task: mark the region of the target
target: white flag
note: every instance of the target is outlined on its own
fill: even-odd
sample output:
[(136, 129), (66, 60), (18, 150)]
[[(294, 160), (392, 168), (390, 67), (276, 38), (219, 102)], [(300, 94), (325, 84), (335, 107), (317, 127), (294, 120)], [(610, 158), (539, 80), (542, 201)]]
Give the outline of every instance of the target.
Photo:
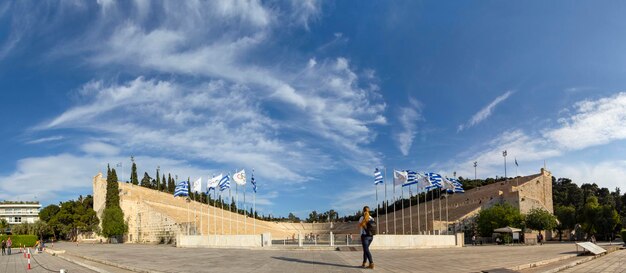
[(215, 190), (218, 186), (221, 179), (222, 179), (222, 175), (221, 174), (212, 178), (211, 177), (207, 183), (207, 192), (211, 190)]
[(192, 192), (202, 192), (201, 187), (202, 189), (201, 182), (202, 178), (201, 177), (197, 179), (193, 184), (192, 188)]
[(246, 183), (246, 177), (245, 170), (241, 170), (233, 175), (233, 180), (239, 185), (245, 185)]
[(408, 174), (406, 171), (402, 171), (394, 170), (394, 185), (401, 185), (407, 182), (408, 178)]
[(429, 180), (428, 177), (420, 173), (417, 173), (417, 178), (418, 184), (417, 182), (418, 193), (426, 191), (428, 191), (427, 188), (431, 186), (433, 186), (432, 185)]
[(444, 178), (442, 178), (443, 184), (442, 189), (447, 191), (449, 192), (453, 192), (455, 187), (454, 188), (454, 184), (446, 177)]

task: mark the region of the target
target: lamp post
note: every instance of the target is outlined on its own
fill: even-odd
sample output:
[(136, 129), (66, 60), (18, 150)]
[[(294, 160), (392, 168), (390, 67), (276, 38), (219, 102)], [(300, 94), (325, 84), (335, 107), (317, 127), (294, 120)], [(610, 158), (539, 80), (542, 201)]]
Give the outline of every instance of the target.
[(507, 152), (505, 149), (502, 153), (502, 154), (504, 158), (504, 163), (505, 177), (504, 175), (506, 181), (507, 178), (506, 165), (506, 160)]

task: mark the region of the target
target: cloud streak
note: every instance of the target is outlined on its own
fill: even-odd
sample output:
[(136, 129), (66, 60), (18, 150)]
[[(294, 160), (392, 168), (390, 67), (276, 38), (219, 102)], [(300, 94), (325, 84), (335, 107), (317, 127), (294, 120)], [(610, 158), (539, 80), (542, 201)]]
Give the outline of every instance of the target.
[(509, 98), (513, 93), (512, 91), (507, 91), (502, 95), (498, 97), (493, 101), (485, 107), (475, 114), (472, 117), (466, 124), (462, 124), (457, 127), (457, 132), (459, 132), (472, 127), (480, 123), (492, 115), (493, 111), (497, 105)]
[(396, 133), (395, 136), (396, 142), (398, 143), (398, 147), (404, 156), (407, 156), (409, 153), (415, 137), (418, 132), (418, 127), (417, 123), (424, 120), (422, 114), (422, 104), (417, 100), (413, 98), (409, 98), (409, 105), (405, 107), (400, 107), (398, 111), (398, 120), (401, 126), (401, 131)]

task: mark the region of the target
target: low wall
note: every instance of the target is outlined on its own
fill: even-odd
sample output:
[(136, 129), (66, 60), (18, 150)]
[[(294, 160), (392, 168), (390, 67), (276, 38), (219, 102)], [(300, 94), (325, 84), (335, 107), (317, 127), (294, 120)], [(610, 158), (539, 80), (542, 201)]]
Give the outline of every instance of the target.
[(424, 248), (438, 248), (461, 247), (463, 246), (463, 238), (462, 234), (457, 234), (455, 235), (376, 235), (370, 247), (372, 249), (401, 249)]
[(210, 248), (214, 247), (219, 248), (254, 248), (267, 246), (271, 246), (271, 235), (267, 233), (259, 235), (212, 235), (208, 236), (192, 235), (177, 235), (177, 247), (201, 248)]

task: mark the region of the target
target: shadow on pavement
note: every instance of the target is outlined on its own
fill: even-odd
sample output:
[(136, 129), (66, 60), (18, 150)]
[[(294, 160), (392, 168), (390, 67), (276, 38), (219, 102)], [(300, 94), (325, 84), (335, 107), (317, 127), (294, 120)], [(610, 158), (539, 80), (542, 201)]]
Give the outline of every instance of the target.
[(307, 264), (326, 265), (339, 267), (350, 268), (363, 268), (359, 266), (354, 266), (342, 264), (328, 263), (324, 262), (312, 261), (304, 260), (295, 258), (281, 257), (271, 257), (278, 260), (280, 260), (292, 262), (303, 263)]

